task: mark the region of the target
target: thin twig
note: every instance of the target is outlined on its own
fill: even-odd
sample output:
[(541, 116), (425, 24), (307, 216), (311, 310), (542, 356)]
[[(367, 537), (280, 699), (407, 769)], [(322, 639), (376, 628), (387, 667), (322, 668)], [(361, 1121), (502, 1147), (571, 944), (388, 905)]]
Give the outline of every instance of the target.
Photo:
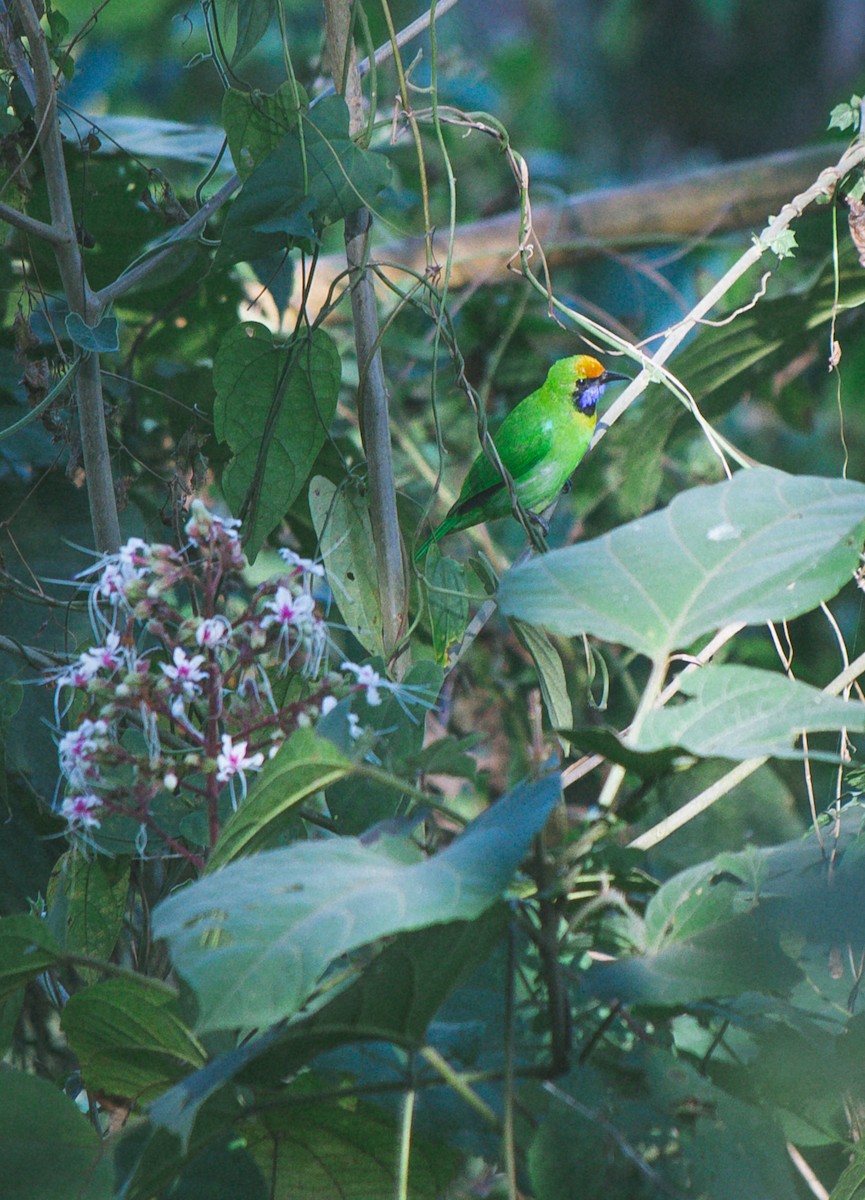
[(141, 283), (144, 279), (161, 266), (174, 254), (178, 243), (198, 236), (210, 218), (231, 196), (240, 186), (241, 180), (235, 173), (200, 209), (144, 258), (123, 272), (118, 278), (95, 293), (95, 300), (105, 308), (121, 296)]
[(32, 70), (19, 40), (14, 31), (11, 18), (6, 0), (0, 0), (0, 39), (8, 60), (32, 106), (36, 108), (36, 86)]
[(66, 241), (66, 235), (55, 227), (30, 216), (0, 201), (0, 221), (4, 221), (11, 226), (28, 235), (48, 242), (54, 245), (59, 245)]

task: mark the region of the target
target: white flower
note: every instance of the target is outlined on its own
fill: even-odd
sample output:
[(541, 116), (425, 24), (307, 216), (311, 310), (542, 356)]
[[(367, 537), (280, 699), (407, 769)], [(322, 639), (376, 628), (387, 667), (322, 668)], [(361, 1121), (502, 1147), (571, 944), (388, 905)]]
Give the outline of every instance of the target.
[(268, 601), (264, 607), (270, 611), (261, 619), (261, 628), (266, 629), (274, 625), (280, 627), (276, 645), (282, 647), (285, 669), (303, 639), (309, 636), (313, 630), (315, 603), (311, 595), (305, 591), (296, 596), (289, 587), (279, 586), (272, 600)]
[(140, 538), (130, 538), (117, 553), (103, 558), (93, 567), (81, 574), (85, 576), (101, 569), (100, 577), (94, 586), (94, 594), (106, 600), (115, 607), (125, 600), (129, 586), (139, 580), (148, 571), (151, 547)]
[(323, 564), (301, 556), (289, 548), (281, 548), (278, 553), (288, 567), (292, 569), (292, 573), (307, 576), (324, 577), (325, 571)]
[(60, 813), (67, 821), (70, 830), (83, 828), (84, 829), (98, 828), (101, 822), (94, 812), (101, 808), (101, 800), (93, 794), (81, 794), (67, 797), (62, 803)]
[(322, 699), (320, 707), (320, 713), (322, 717), (326, 716), (329, 713), (337, 706), (338, 700), (333, 696), (329, 695)]
[(223, 734), (222, 739), (222, 750), (217, 759), (217, 779), (221, 782), (226, 782), (236, 775), (240, 776), (245, 784), (244, 772), (248, 770), (260, 770), (264, 762), (264, 755), (259, 752), (252, 755), (247, 755), (248, 742), (244, 740), (234, 744), (229, 734)]
[(379, 706), (382, 702), (380, 689), (389, 687), (388, 683), (368, 664), (360, 665), (345, 660), (341, 666), (341, 670), (354, 672), (358, 685), (366, 688), (366, 701), (371, 706)]
[(140, 574), (148, 566), (151, 552), (151, 546), (140, 538), (132, 537), (121, 547), (117, 555), (120, 565), (127, 569), (137, 570)]
[(173, 772), (168, 772), (163, 779), (163, 785), (166, 790), (173, 793), (176, 789), (179, 781), (177, 775)]
[(188, 698), (194, 697), (200, 692), (199, 683), (207, 677), (207, 671), (201, 669), (204, 659), (204, 655), (196, 655), (190, 658), (181, 646), (176, 646), (173, 652), (173, 665), (160, 663), (160, 668), (168, 679), (179, 687), (181, 696)]
[(230, 623), (224, 616), (217, 616), (202, 620), (195, 632), (196, 643), (203, 648), (214, 648), (227, 642), (231, 636), (232, 628)]
[(85, 719), (79, 726), (63, 735), (58, 744), (58, 753), (61, 769), (70, 778), (81, 777), (85, 774), (95, 774), (91, 761), (91, 756), (103, 748), (109, 733), (107, 721)]
[(265, 604), (265, 608), (270, 610), (269, 614), (262, 619), (261, 626), (265, 628), (278, 623), (284, 630), (293, 627), (300, 630), (310, 625), (310, 619), (314, 611), (315, 603), (312, 597), (305, 593), (295, 596), (289, 588), (280, 585), (272, 601)]
[(238, 531), (243, 523), (234, 517), (222, 517), (209, 511), (200, 499), (195, 498), (190, 507), (190, 517), (185, 526), (185, 531), (191, 543), (197, 546), (208, 540), (213, 533), (222, 531), (232, 541), (238, 540)]
[(419, 705), (425, 708), (433, 708), (436, 699), (429, 689), (419, 685), (408, 685), (393, 682), (384, 678), (368, 664), (360, 665), (346, 660), (341, 666), (341, 671), (351, 671), (356, 677), (357, 685), (366, 689), (366, 703), (375, 707), (382, 703), (382, 691), (389, 692), (412, 721), (416, 719), (410, 711), (408, 705)]
[(94, 647), (86, 651), (80, 656), (78, 665), (79, 671), (86, 673), (88, 678), (92, 677), (102, 670), (115, 671), (122, 661), (122, 654), (120, 650), (120, 635), (113, 630), (107, 636), (104, 645)]
[(351, 739), (356, 740), (362, 736), (363, 730), (360, 724), (360, 720), (356, 713), (348, 713), (348, 731)]
[(98, 667), (83, 654), (78, 660), (56, 677), (56, 685), (58, 689), (69, 686), (77, 688), (84, 688), (97, 672)]

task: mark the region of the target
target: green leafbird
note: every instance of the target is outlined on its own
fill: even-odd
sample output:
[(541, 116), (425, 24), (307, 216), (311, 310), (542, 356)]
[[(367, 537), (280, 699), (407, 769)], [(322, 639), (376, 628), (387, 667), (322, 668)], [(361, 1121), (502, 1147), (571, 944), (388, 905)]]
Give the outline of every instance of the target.
[[(630, 377), (606, 370), (595, 358), (583, 354), (558, 360), (550, 369), (543, 385), (515, 406), (492, 438), (499, 455), (514, 481), (516, 493), (525, 509), (537, 515), (544, 511), (566, 485), (589, 446), (596, 425), (598, 401), (607, 385)], [(451, 532), (508, 515), (512, 510), (509, 492), (499, 474), (482, 451), (474, 461), (466, 477), (458, 499), (441, 522), (414, 554), (418, 563), (432, 545)]]

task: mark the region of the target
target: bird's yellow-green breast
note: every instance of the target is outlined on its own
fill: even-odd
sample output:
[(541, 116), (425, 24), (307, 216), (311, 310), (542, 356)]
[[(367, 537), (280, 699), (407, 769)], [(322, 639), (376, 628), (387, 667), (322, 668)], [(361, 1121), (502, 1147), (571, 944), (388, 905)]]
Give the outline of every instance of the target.
[[(554, 362), (543, 385), (514, 407), (492, 438), (502, 462), (513, 479), (518, 498), (527, 511), (540, 513), (554, 501), (588, 449), (596, 424), (598, 402), (608, 383), (629, 378), (606, 370), (598, 360), (588, 355), (576, 355)], [(414, 555), (419, 562), (432, 544), (448, 533), (509, 514), (512, 508), (510, 494), (496, 469), (482, 452), (470, 467), (459, 496), (447, 515)]]

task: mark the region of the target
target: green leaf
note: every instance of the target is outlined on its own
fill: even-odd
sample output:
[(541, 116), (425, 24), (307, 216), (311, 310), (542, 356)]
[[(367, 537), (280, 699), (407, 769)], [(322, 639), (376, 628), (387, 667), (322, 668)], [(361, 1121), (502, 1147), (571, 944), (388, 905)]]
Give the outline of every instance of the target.
[(863, 808), (853, 803), (843, 810), (837, 823), (824, 826), (819, 839), (814, 832), (778, 846), (723, 855), (678, 874), (662, 886), (647, 906), (644, 923), (644, 954), (593, 967), (584, 980), (587, 992), (607, 998), (614, 996), (625, 1003), (677, 1007), (702, 1000), (758, 992), (777, 995), (787, 992), (800, 980), (804, 963), (813, 982), (815, 968), (809, 961), (809, 948), (816, 947), (823, 964), (832, 945), (858, 944), (865, 936), (863, 872), (865, 841), (862, 836)]
[(299, 241), (309, 246), (317, 242), (322, 229), (368, 203), (390, 182), (390, 164), (381, 153), (360, 149), (349, 136), (349, 110), (341, 96), (327, 96), (303, 117), (302, 139), (299, 131), (289, 131), (265, 160), (250, 173), (226, 218), (217, 261), (224, 264), (264, 257), (295, 245)]
[(609, 762), (619, 764), (643, 780), (654, 780), (677, 768), (684, 767), (692, 763), (693, 759), (674, 746), (651, 752), (635, 748), (616, 731), (604, 726), (579, 726), (562, 732), (574, 746), (584, 753), (600, 754)]
[(8, 805), (9, 791), (9, 786), (7, 774), (6, 753), (10, 723), (20, 707), (23, 699), (23, 687), (17, 680), (9, 679), (0, 682), (0, 802)]
[(843, 131), (851, 127), (855, 128), (859, 122), (862, 99), (859, 95), (854, 95), (849, 102), (840, 103), (831, 110), (828, 129), (837, 128)]
[[(357, 1102), (348, 1107), (333, 1103), (315, 1103), (314, 1081), (303, 1080), (291, 1086), (284, 1111), (274, 1110), (254, 1124), (243, 1127), (249, 1151), (267, 1178), (273, 1180), (273, 1195), (282, 1200), (329, 1200), (372, 1200), (395, 1195), (399, 1137), (395, 1118), (368, 1104)], [(446, 1144), (431, 1142), (413, 1130), (407, 1194), (414, 1200), (440, 1200), (458, 1172), (461, 1156)], [(307, 1102), (298, 1104), (298, 1094), (309, 1093)]]
[[(844, 700), (777, 673), (739, 665), (707, 666), (682, 678), (680, 692), (693, 700), (650, 712), (636, 740), (635, 748), (649, 753), (671, 747), (681, 747), (696, 755), (741, 760), (760, 757), (800, 759), (804, 752), (791, 743), (805, 731), (849, 730), (856, 733), (865, 730), (865, 703)], [(839, 756), (812, 750), (809, 757), (836, 762)]]
[(781, 1130), (761, 1108), (730, 1096), (685, 1059), (661, 1049), (636, 1048), (633, 1052), (619, 1051), (616, 1059), (574, 1069), (569, 1076), (548, 1088), (547, 1109), (532, 1140), (528, 1163), (535, 1200), (605, 1200), (609, 1197), (699, 1197), (705, 1200), (796, 1200), (798, 1194)]
[(545, 708), (552, 728), (560, 731), (566, 729), (572, 724), (574, 716), (561, 656), (544, 631), (513, 618), (511, 625), (514, 633), (520, 643), (531, 656), (535, 664)]
[(255, 48), (265, 35), (274, 15), (276, 0), (237, 0), (237, 35), (235, 48), (231, 60), (231, 66), (237, 66)]
[[(292, 84), (286, 81), (274, 94), (244, 92), (231, 88), (225, 92), (222, 105), (222, 116), (230, 151), (240, 178), (244, 181), (276, 147), (285, 135), (297, 125), (299, 115)], [(303, 88), (297, 85), (301, 107), (306, 110), (308, 106), (308, 99)]]
[(668, 508), (632, 522), (590, 542), (552, 552), (509, 571), (500, 584), (499, 599), (504, 614), (569, 635), (589, 634), (631, 647), (655, 659), (692, 644), (699, 636), (736, 622), (751, 624), (800, 616), (835, 594), (850, 577), (858, 562), (865, 526), (865, 485), (845, 480), (790, 476), (766, 467), (738, 472), (730, 481), (681, 493)]
[(275, 345), (271, 333), (262, 325), (251, 323), (238, 326), (224, 338), (214, 361), (214, 423), (217, 436), (230, 445), (234, 457), (223, 474), (223, 487), (232, 510), (239, 513), (246, 504), (245, 527), (248, 554), (253, 558), (267, 535), (276, 526), (299, 493), (326, 438), (336, 407), (341, 375), (340, 355), (331, 337), (321, 330), (296, 336), (287, 347)]
[(69, 312), (65, 318), (65, 324), (68, 335), (73, 343), (85, 350), (97, 353), (116, 352), (119, 348), (119, 327), (118, 318), (111, 316), (104, 316), (95, 327), (89, 327), (77, 313)]
[(323, 476), (315, 475), (309, 485), (309, 506), (329, 584), (344, 622), (351, 633), (366, 650), (373, 654), (383, 656), (382, 623), (373, 536), (365, 494), (356, 481), (348, 480), (339, 489)]
[(204, 1050), (179, 1017), (175, 992), (166, 985), (142, 976), (138, 979), (120, 978), (101, 982), (72, 995), (63, 1011), (62, 1028), (80, 1063), (86, 1087), (142, 1104), (182, 1078), (190, 1068), (200, 1068), (206, 1060)]
[(865, 1153), (857, 1149), (852, 1162), (845, 1169), (829, 1196), (829, 1200), (861, 1200), (865, 1193)]
[(19, 914), (0, 919), (0, 997), (10, 994), (57, 961), (63, 952), (54, 936), (44, 923), (34, 916), (27, 914)]
[(505, 929), (507, 911), (504, 905), (492, 908), (475, 921), (440, 925), (400, 935), (362, 971), (360, 978), (308, 1018), (293, 1023), (285, 1030), (278, 1026), (211, 1061), (207, 1066), (179, 1083), (150, 1107), (152, 1120), (185, 1140), (189, 1137), (201, 1105), (217, 1090), (240, 1074), (240, 1085), (270, 1086), (296, 1074), (299, 1069), (323, 1052), (363, 1038), (387, 1041), (415, 1049), (422, 1046), (428, 1025), (442, 1003), (467, 975), (487, 957)]
[(431, 1021), (448, 996), (486, 959), (506, 931), (507, 906), (498, 904), (471, 922), (454, 922), (401, 934), (367, 966), (353, 984), (305, 1020), (292, 1024), (259, 1062), (244, 1069), (243, 1081), (269, 1082), (288, 1077), (321, 1052), (361, 1038), (385, 1041), (416, 1049), (422, 1047)]
[(450, 649), (461, 642), (468, 624), (469, 614), (467, 569), (464, 565), (442, 555), (435, 543), (428, 553), (424, 566), (425, 591), (432, 633), (433, 651), (436, 661), (443, 666), (447, 665)]
[(282, 840), (286, 828), (298, 823), (294, 810), (297, 805), (352, 771), (352, 762), (331, 743), (307, 729), (298, 729), (284, 744), (273, 759), (268, 761), (250, 789), (248, 797), (225, 824), (207, 866), (208, 873), (220, 868), (234, 859), (277, 845)]
[(154, 933), (168, 941), (176, 968), (196, 992), (200, 1007), (199, 1030), (268, 1025), (297, 1011), (313, 991), (327, 966), (345, 953), (387, 935), (449, 921), (475, 919), (500, 896), (561, 793), (557, 775), (520, 786), (481, 815), (446, 850), (428, 860), (407, 865), (351, 837), (299, 843), (233, 863), (164, 900), (154, 912)]
[[(67, 951), (99, 959), (109, 959), (118, 938), (124, 917), (129, 884), (130, 864), (127, 858), (110, 859), (104, 856), (85, 857), (79, 849), (69, 849), (56, 863), (49, 881), (47, 897), (49, 906), (48, 924)], [(84, 979), (98, 978), (98, 971), (79, 967)]]
[(100, 1134), (63, 1091), (34, 1075), (8, 1069), (0, 1072), (0, 1161), (3, 1165), (3, 1200), (110, 1200), (114, 1194), (112, 1172)]

